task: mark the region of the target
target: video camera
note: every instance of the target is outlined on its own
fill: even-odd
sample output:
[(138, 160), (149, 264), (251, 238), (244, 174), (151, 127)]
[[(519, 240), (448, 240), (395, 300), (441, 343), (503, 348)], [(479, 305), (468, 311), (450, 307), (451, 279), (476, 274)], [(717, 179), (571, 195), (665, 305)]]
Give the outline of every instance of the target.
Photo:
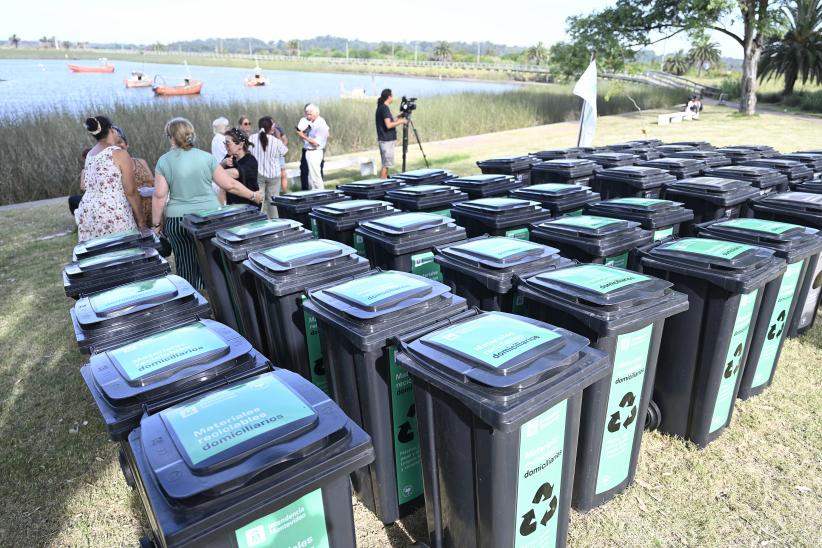
[(411, 112), (417, 108), (417, 103), (416, 105), (417, 98), (407, 98), (406, 96), (402, 96), (400, 104), (400, 116), (410, 117)]

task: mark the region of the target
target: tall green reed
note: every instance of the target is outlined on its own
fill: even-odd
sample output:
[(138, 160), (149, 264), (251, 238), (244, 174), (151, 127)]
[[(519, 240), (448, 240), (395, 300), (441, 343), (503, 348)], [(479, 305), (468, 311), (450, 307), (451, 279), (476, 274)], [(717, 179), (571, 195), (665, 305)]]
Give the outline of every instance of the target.
[[(85, 116), (61, 111), (35, 113), (19, 119), (0, 118), (0, 205), (67, 195), (78, 192), (82, 150), (93, 144), (81, 125)], [(431, 141), (572, 120), (578, 117), (580, 102), (566, 86), (535, 86), (499, 93), (468, 92), (420, 99), (413, 118), (423, 141)], [(254, 126), (259, 116), (270, 115), (290, 134), (288, 161), (299, 160), (300, 144), (292, 129), (302, 115), (303, 104), (266, 102), (221, 102), (197, 100), (182, 103), (159, 100), (150, 106), (121, 104), (105, 107), (90, 105), (85, 109), (86, 115), (105, 114), (126, 131), (132, 155), (145, 158), (152, 167), (169, 146), (162, 133), (165, 122), (174, 116), (184, 116), (193, 122), (197, 133), (197, 146), (210, 151), (212, 120), (225, 115), (234, 125), (241, 114), (249, 115)], [(331, 155), (374, 149), (376, 145), (374, 122), (374, 105), (371, 101), (335, 100), (320, 105), (321, 113), (332, 128), (327, 153)], [(676, 90), (638, 86), (625, 86), (624, 93), (605, 99), (608, 83), (601, 86), (598, 107), (600, 115), (628, 112), (636, 109), (626, 95), (630, 95), (643, 109), (666, 107), (682, 101), (682, 93)]]

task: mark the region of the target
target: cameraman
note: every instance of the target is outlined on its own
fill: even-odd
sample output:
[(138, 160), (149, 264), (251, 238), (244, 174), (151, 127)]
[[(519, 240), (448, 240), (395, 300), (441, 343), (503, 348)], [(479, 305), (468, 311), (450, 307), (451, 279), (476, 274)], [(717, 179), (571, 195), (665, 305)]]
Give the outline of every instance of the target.
[(396, 127), (409, 121), (401, 115), (396, 121), (391, 113), (389, 106), (393, 101), (393, 95), (391, 90), (387, 88), (382, 90), (377, 102), (377, 107), (375, 115), (376, 128), (382, 166), (380, 173), (380, 177), (384, 179), (388, 177), (388, 168), (394, 167), (394, 155), (395, 145), (397, 138), (396, 131)]

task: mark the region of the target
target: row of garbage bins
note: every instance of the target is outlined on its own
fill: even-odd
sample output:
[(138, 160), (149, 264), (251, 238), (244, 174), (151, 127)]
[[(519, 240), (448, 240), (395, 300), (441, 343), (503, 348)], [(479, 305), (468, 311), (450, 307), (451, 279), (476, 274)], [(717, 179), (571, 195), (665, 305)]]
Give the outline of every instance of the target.
[[(91, 357), (81, 372), (112, 440), (118, 442), (125, 480), (139, 492), (152, 530), (143, 544), (162, 546), (355, 546), (351, 491), (386, 525), (425, 505), (431, 546), (564, 546), (571, 507), (584, 511), (606, 503), (632, 483), (645, 424), (705, 447), (730, 425), (735, 399), (755, 396), (771, 384), (784, 340), (811, 327), (819, 301), (822, 208), (814, 193), (748, 191), (746, 201), (727, 207), (717, 203), (716, 192), (694, 192), (691, 202), (633, 196), (601, 201), (590, 188), (560, 182), (511, 187), (512, 174), (446, 179), (452, 197), (461, 185), (486, 190), (492, 185), (528, 199), (496, 197), (431, 204), (437, 212), (414, 210), (408, 203), (427, 200), (431, 177), (451, 177), (445, 170), (417, 170), (390, 179), (352, 183), (335, 190), (295, 193), (276, 198), (282, 219), (267, 220), (252, 206), (231, 206), (187, 216), (184, 225), (196, 239), (209, 300), (169, 270), (152, 232), (126, 232), (78, 244), (63, 276), (66, 294), (78, 300), (70, 313), (80, 350)], [(753, 188), (749, 182), (724, 178), (710, 187)], [(386, 190), (381, 200), (341, 193)]]

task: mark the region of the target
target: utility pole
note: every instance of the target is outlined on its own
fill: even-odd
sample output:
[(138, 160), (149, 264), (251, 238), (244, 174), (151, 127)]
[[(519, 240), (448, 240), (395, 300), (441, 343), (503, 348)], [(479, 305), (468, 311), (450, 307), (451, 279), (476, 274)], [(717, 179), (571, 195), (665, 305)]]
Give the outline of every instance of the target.
[(393, 59), (395, 55), (395, 46), (393, 42), (391, 44), (391, 58)]
[(480, 62), (480, 44), (478, 41), (477, 46), (477, 64), (481, 63)]
[(414, 45), (414, 60), (416, 64), (418, 57), (418, 45), (416, 42)]
[(349, 60), (349, 41), (346, 41), (345, 52), (346, 61), (347, 60)]

